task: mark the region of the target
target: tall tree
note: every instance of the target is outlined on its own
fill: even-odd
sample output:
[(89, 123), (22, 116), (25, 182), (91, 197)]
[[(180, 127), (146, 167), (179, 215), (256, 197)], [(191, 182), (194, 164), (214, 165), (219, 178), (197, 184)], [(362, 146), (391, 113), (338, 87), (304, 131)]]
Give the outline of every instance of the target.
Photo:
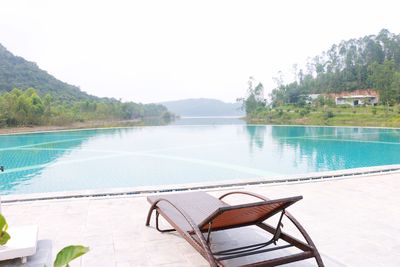
[(382, 93), (381, 98), (383, 102), (392, 104), (395, 103), (400, 103), (400, 99), (396, 94), (396, 88), (395, 75), (400, 69), (400, 34), (394, 34), (383, 28), (377, 35), (371, 35), (356, 39), (352, 39), (332, 45), (331, 48), (321, 54), (310, 59), (306, 65), (306, 70), (305, 75), (301, 69), (298, 73), (298, 78), (293, 82), (285, 85), (282, 80), (275, 78), (278, 82), (276, 88), (272, 90), (271, 97), (274, 105), (289, 103), (296, 103), (302, 100), (300, 96), (309, 94), (322, 93), (337, 93), (345, 91), (352, 91), (358, 89), (376, 88)]
[(260, 108), (261, 108), (265, 107), (266, 101), (265, 103), (264, 94), (264, 88), (262, 84), (263, 83), (259, 83), (255, 86), (254, 87), (255, 82), (254, 78), (250, 77), (248, 82), (247, 97), (243, 102), (243, 105), (247, 115), (251, 114), (255, 112)]
[(379, 64), (376, 62), (369, 66), (369, 70), (370, 74), (369, 79), (374, 87), (380, 91), (380, 97), (382, 102), (386, 104), (392, 104), (396, 102), (396, 94), (395, 81), (395, 77), (397, 77), (395, 69), (395, 64), (393, 60), (386, 60), (383, 64)]

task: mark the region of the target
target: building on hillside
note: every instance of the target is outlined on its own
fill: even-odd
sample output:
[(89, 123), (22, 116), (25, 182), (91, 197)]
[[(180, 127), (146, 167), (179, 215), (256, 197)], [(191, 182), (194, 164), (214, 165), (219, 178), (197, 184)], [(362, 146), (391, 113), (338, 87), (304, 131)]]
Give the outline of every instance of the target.
[(300, 95), (300, 97), (302, 100), (303, 98), (306, 104), (310, 104), (314, 102), (320, 95), (321, 94), (309, 94), (307, 95)]
[(320, 95), (321, 94), (312, 94), (308, 95), (309, 102), (311, 103), (316, 100), (317, 100)]
[(360, 89), (354, 91), (328, 94), (327, 96), (335, 100), (335, 104), (338, 105), (349, 105), (353, 106), (366, 105), (377, 105), (379, 101), (379, 93), (377, 90), (371, 89)]

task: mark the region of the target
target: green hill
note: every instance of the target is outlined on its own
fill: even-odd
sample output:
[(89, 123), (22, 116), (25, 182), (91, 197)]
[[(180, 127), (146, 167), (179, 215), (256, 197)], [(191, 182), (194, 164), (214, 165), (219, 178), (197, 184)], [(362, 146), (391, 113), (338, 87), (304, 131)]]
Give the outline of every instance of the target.
[[(122, 123), (142, 123), (148, 120), (156, 121), (153, 123), (167, 123), (173, 116), (164, 106), (155, 104), (143, 104), (131, 102), (123, 102), (110, 98), (101, 98), (93, 96), (81, 91), (78, 87), (62, 82), (38, 67), (35, 63), (27, 61), (24, 58), (15, 56), (0, 44), (0, 127), (11, 127), (44, 125), (67, 126), (76, 123), (83, 123), (96, 122), (96, 125), (119, 125)], [(92, 123), (86, 125), (93, 127)]]
[(400, 103), (400, 34), (394, 34), (383, 28), (377, 35), (370, 35), (359, 38), (350, 39), (331, 46), (331, 48), (321, 54), (314, 57), (307, 63), (307, 70), (301, 69), (297, 71), (297, 77), (296, 81), (286, 84), (282, 82), (271, 94), (272, 100), (275, 105), (290, 104), (297, 104), (305, 101), (301, 98), (308, 94), (331, 93), (336, 93), (361, 89), (373, 88), (378, 90), (380, 94), (380, 99), (382, 103), (392, 105), (396, 103)]
[(55, 98), (59, 100), (64, 100), (68, 101), (73, 100), (83, 100), (98, 99), (98, 98), (81, 91), (78, 87), (68, 84), (57, 79), (43, 70), (42, 70), (33, 62), (28, 61), (21, 57), (15, 56), (0, 44), (0, 93), (4, 92), (8, 92), (15, 88), (18, 88), (24, 90), (30, 88), (34, 88), (41, 96), (49, 93)]
[(172, 101), (164, 102), (160, 103), (168, 108), (172, 113), (182, 116), (240, 116), (245, 115), (241, 109), (241, 103), (226, 103), (222, 101), (215, 99), (211, 99), (201, 98), (199, 99), (188, 99)]
[[(344, 41), (333, 45), (326, 51), (308, 61), (306, 65), (307, 70), (295, 69), (297, 78), (293, 82), (285, 83), (279, 77), (277, 81), (278, 85), (271, 93), (271, 104), (267, 106), (263, 98), (262, 90), (257, 90), (258, 87), (263, 88), (261, 84), (254, 88), (250, 80), (247, 97), (243, 99), (247, 121), (253, 123), (273, 124), (330, 125), (400, 127), (400, 34), (395, 34), (383, 29), (376, 35), (370, 35)], [(377, 106), (362, 105), (354, 106), (342, 104), (336, 104), (333, 94), (349, 95), (348, 92), (359, 93), (364, 91), (359, 89), (372, 89), (373, 94), (379, 92), (379, 102)]]

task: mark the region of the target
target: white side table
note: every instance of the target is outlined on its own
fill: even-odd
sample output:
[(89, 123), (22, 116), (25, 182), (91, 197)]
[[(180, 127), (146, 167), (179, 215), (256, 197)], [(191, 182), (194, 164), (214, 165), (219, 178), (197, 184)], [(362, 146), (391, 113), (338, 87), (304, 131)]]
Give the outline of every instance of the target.
[(10, 240), (4, 246), (0, 246), (0, 261), (12, 259), (17, 258), (21, 258), (22, 263), (26, 263), (27, 257), (35, 254), (37, 249), (38, 226), (34, 225), (27, 225), (29, 226), (24, 226), (10, 227), (7, 231), (10, 235)]

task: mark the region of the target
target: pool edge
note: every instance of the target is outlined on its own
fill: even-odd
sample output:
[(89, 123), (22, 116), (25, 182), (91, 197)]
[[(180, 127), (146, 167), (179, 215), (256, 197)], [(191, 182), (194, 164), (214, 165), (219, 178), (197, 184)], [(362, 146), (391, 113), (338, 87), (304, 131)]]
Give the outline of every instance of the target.
[(262, 185), (276, 185), (300, 183), (315, 182), (321, 182), (331, 180), (335, 180), (357, 178), (395, 173), (400, 172), (400, 164), (396, 165), (389, 165), (349, 169), (334, 171), (318, 172), (298, 175), (286, 175), (276, 176), (276, 179), (262, 177), (253, 179), (228, 180), (215, 182), (207, 182), (149, 186), (132, 187), (124, 188), (115, 188), (88, 190), (70, 191), (62, 191), (42, 193), (7, 195), (1, 196), (1, 203), (11, 203), (44, 200), (70, 199), (74, 198), (101, 197), (136, 196), (141, 196), (149, 194), (186, 191), (195, 190), (218, 190), (236, 187), (240, 187)]

